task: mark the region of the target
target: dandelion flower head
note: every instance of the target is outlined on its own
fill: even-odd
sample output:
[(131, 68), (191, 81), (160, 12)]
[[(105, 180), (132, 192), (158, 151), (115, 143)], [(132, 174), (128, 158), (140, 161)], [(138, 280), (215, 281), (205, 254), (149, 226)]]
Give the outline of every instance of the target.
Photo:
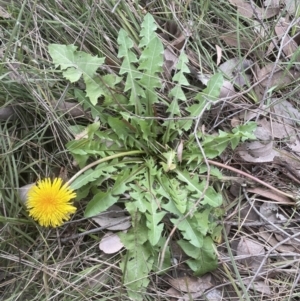
[(70, 200), (76, 197), (76, 193), (67, 184), (63, 184), (61, 178), (55, 178), (52, 182), (50, 178), (46, 178), (46, 179), (38, 181), (28, 192), (26, 206), (29, 212), (29, 215), (35, 220), (42, 226), (49, 227), (47, 226), (56, 227), (61, 226), (65, 221), (70, 219), (71, 214), (75, 213), (76, 209), (72, 204)]

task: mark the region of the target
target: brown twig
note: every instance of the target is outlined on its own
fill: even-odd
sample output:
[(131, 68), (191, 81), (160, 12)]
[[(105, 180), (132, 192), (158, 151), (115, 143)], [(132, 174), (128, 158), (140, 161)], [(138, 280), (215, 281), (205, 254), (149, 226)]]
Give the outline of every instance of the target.
[(213, 165), (230, 170), (236, 173), (244, 176), (276, 192), (287, 197), (296, 201), (296, 200), (295, 196), (292, 195), (279, 190), (271, 185), (261, 180), (256, 177), (246, 173), (240, 170), (234, 168), (230, 166), (223, 164), (222, 163), (210, 160), (207, 160), (207, 162)]

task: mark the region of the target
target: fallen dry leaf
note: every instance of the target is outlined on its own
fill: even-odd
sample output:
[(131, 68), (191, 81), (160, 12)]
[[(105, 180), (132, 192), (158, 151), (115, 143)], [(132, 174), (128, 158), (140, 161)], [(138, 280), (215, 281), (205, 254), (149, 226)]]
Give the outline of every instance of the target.
[[(254, 290), (254, 291), (262, 293), (264, 295), (269, 295), (271, 294), (271, 290), (269, 284), (261, 280), (257, 280), (259, 281), (254, 281), (250, 289)], [(249, 283), (250, 283), (251, 279), (243, 279), (243, 282), (246, 287)], [(261, 297), (262, 299), (262, 296)]]
[[(264, 140), (270, 140), (271, 138), (286, 139), (287, 139), (296, 134), (294, 127), (291, 126), (283, 122), (281, 123), (275, 121), (267, 120), (266, 118), (262, 118), (262, 119), (258, 121), (258, 126), (255, 132), (255, 136), (259, 139)], [(265, 137), (267, 139), (262, 139)]]
[(238, 93), (236, 93), (233, 85), (230, 81), (226, 80), (224, 80), (220, 92), (219, 98), (224, 98), (233, 97)]
[(182, 162), (183, 145), (183, 140), (180, 140), (180, 142), (177, 148), (177, 158), (180, 163)]
[(0, 121), (6, 121), (10, 118), (13, 119), (17, 118), (17, 113), (16, 115), (14, 109), (10, 106), (6, 106), (8, 107), (1, 107), (0, 110)]
[(234, 117), (230, 120), (231, 127), (234, 128), (240, 125), (242, 125), (242, 123), (240, 119), (236, 116), (232, 116)]
[(28, 184), (23, 186), (18, 189), (18, 192), (20, 200), (24, 203), (26, 202), (27, 198), (28, 191), (29, 191), (31, 187), (32, 187), (37, 183), (30, 183), (32, 184)]
[(273, 149), (273, 141), (267, 142), (269, 143), (264, 144), (259, 141), (253, 141), (251, 142), (247, 142), (238, 147), (237, 150), (241, 158), (247, 162), (254, 162), (259, 163), (268, 162), (272, 162), (274, 158), (278, 153), (277, 151)]
[(168, 300), (173, 301), (177, 301), (178, 299), (178, 298), (182, 297), (182, 293), (175, 289), (176, 288), (170, 287), (165, 293), (165, 294), (168, 298)]
[(265, 1), (264, 2), (264, 6), (276, 7), (280, 7), (280, 1), (282, 0), (267, 0)]
[(253, 14), (253, 10), (250, 4), (243, 0), (229, 0), (229, 2), (233, 5), (237, 7), (237, 10), (239, 14), (247, 18), (252, 18)]
[[(260, 212), (261, 216), (260, 218), (261, 222), (265, 222), (267, 221), (273, 223), (278, 221), (287, 220), (284, 216), (280, 217), (282, 216), (278, 213), (278, 204), (266, 202), (264, 202), (260, 207)], [(264, 227), (273, 232), (273, 231), (277, 231), (276, 227), (273, 225), (269, 223), (265, 225), (266, 226)]]
[(107, 232), (101, 240), (99, 244), (99, 249), (105, 253), (108, 254), (112, 254), (117, 252), (123, 248), (124, 246), (121, 241), (119, 237), (116, 233), (111, 232)]
[(217, 55), (217, 67), (220, 63), (222, 58), (222, 48), (220, 46), (216, 45), (215, 44)]
[(286, 7), (286, 8), (289, 13), (289, 14), (293, 15), (297, 15), (297, 11), (298, 13), (300, 8), (299, 6), (299, 2), (298, 4), (297, 0), (284, 0)]
[(211, 278), (211, 274), (207, 274), (201, 277), (190, 277), (170, 278), (168, 281), (172, 287), (180, 291), (190, 293), (203, 292), (211, 287), (212, 287)]
[(285, 124), (296, 125), (296, 124), (300, 119), (300, 113), (299, 109), (292, 105), (290, 101), (284, 100), (278, 100), (271, 98), (273, 105), (272, 103), (271, 109), (272, 109), (274, 113), (273, 117), (274, 116), (278, 118), (278, 120), (282, 120)]
[(131, 227), (130, 217), (126, 216), (122, 209), (118, 206), (116, 205), (112, 205), (109, 209), (98, 216), (91, 219), (94, 221), (102, 227), (111, 230), (115, 231), (120, 230), (125, 230)]
[(251, 75), (250, 68), (253, 64), (253, 61), (251, 60), (235, 58), (232, 58), (223, 63), (219, 66), (219, 68), (229, 79), (233, 80), (234, 84), (240, 87), (247, 85), (250, 81), (252, 76)]
[(280, 166), (281, 170), (282, 168), (282, 173), (286, 174), (291, 173), (299, 182), (300, 180), (300, 161), (299, 156), (296, 155), (290, 152), (283, 150), (278, 151), (278, 156), (274, 157), (274, 163), (276, 167)]
[(278, 220), (277, 216), (278, 210), (278, 205), (274, 203), (272, 203), (264, 202), (260, 207), (260, 211), (261, 215), (266, 219), (261, 218), (262, 223), (263, 222), (266, 220), (273, 222)]
[(241, 49), (251, 49), (253, 45), (253, 42), (252, 42), (248, 39), (245, 37), (240, 37), (237, 40), (236, 33), (227, 33), (220, 36), (220, 38), (229, 46), (235, 47)]
[(221, 301), (223, 300), (223, 296), (221, 291), (216, 289), (214, 289), (212, 290), (206, 294), (205, 295), (205, 300), (210, 301)]
[(263, 111), (266, 111), (267, 109), (265, 105), (263, 105), (259, 108), (243, 110), (239, 115), (239, 118), (245, 122), (243, 123), (246, 123), (251, 120), (256, 118), (258, 114), (262, 116), (264, 116), (267, 114)]
[[(84, 287), (88, 286), (89, 288), (96, 289), (102, 286), (103, 286), (103, 284), (108, 282), (110, 277), (107, 269), (95, 269), (94, 271), (87, 274), (86, 279), (84, 283), (82, 283), (82, 287)], [(108, 269), (112, 268), (113, 267), (109, 267)]]
[(64, 101), (60, 103), (59, 102), (58, 108), (64, 112), (70, 114), (72, 117), (77, 118), (86, 116), (87, 114), (84, 110), (82, 106), (80, 104), (76, 103), (68, 102)]
[(295, 252), (295, 248), (291, 245), (286, 244), (282, 244), (278, 245), (278, 240), (275, 238), (273, 233), (268, 232), (262, 227), (261, 226), (259, 230), (256, 235), (269, 244), (265, 246), (268, 250), (270, 247), (267, 246), (270, 245), (272, 249), (272, 247), (275, 247), (276, 245), (276, 251), (283, 253), (288, 253)]
[(237, 248), (237, 254), (238, 256), (247, 255), (251, 255), (248, 257), (243, 259), (239, 259), (239, 261), (247, 267), (255, 271), (259, 268), (262, 258), (261, 256), (257, 256), (255, 255), (261, 254), (265, 255), (265, 251), (263, 246), (257, 242), (254, 241), (244, 237), (242, 237), (239, 242)]
[(282, 49), (284, 53), (287, 57), (290, 57), (297, 51), (298, 47), (298, 46), (292, 37), (288, 34), (289, 28), (289, 27), (284, 18), (281, 18), (277, 25), (275, 27), (275, 32), (279, 40), (282, 40), (283, 45)]
[[(253, 207), (250, 206), (250, 203), (249, 205), (247, 201), (246, 203), (243, 203), (242, 207), (239, 211), (239, 215), (243, 223), (254, 222), (259, 220), (259, 216), (256, 212)], [(249, 191), (248, 187), (247, 190), (248, 191)]]
[(276, 15), (279, 13), (280, 9), (279, 7), (268, 6), (265, 9), (258, 6), (253, 2), (253, 8), (250, 3), (245, 1), (246, 0), (229, 0), (229, 2), (233, 5), (237, 7), (237, 12), (238, 10), (239, 14), (247, 18), (252, 18), (267, 19)]
[(297, 135), (296, 140), (294, 140), (291, 142), (287, 142), (287, 144), (291, 150), (299, 154), (300, 154), (300, 143), (299, 138)]
[(274, 16), (278, 15), (278, 14), (280, 11), (280, 7), (269, 7), (271, 6), (264, 8), (266, 9), (261, 9), (261, 15), (259, 17), (262, 19), (268, 19)]
[(281, 204), (289, 205), (293, 205), (296, 203), (292, 201), (291, 200), (291, 199), (286, 196), (279, 194), (276, 192), (272, 191), (272, 190), (259, 187), (254, 187), (256, 188), (247, 188), (247, 192), (249, 192), (260, 195), (272, 201), (275, 201)]
[[(291, 68), (290, 70), (284, 70), (277, 65), (273, 64), (275, 63), (271, 63), (260, 69), (258, 70), (257, 75), (257, 80), (261, 82), (260, 83), (261, 86), (270, 88), (275, 86), (278, 88), (284, 87), (290, 84), (296, 80), (300, 77), (300, 72), (297, 71)], [(270, 74), (271, 75), (272, 75), (271, 79), (269, 79)]]
[(11, 14), (6, 11), (3, 7), (0, 7), (0, 16), (1, 18), (5, 18), (6, 19), (11, 18)]
[(170, 79), (171, 77), (171, 72), (175, 67), (178, 62), (178, 57), (174, 52), (171, 47), (172, 46), (167, 46), (165, 50), (164, 51), (164, 60), (163, 69), (165, 73), (167, 79)]

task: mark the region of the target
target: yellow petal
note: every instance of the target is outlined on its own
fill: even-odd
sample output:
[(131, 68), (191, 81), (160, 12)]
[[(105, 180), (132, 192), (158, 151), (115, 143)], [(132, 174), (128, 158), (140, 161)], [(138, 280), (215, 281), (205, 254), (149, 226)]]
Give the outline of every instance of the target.
[(76, 212), (76, 207), (73, 206), (71, 199), (75, 198), (76, 194), (67, 184), (63, 184), (61, 178), (56, 178), (52, 181), (48, 178), (38, 181), (37, 185), (34, 186), (28, 191), (28, 195), (26, 205), (30, 216), (37, 221), (42, 226), (49, 227), (47, 226), (56, 227), (61, 226), (65, 221), (70, 219), (70, 215)]

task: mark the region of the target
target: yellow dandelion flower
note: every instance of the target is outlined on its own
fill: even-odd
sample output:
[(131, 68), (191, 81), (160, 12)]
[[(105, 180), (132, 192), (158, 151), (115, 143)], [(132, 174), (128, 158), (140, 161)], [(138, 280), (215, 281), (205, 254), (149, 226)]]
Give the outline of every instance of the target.
[(37, 185), (34, 185), (28, 192), (26, 205), (30, 215), (33, 219), (37, 220), (40, 225), (46, 227), (48, 226), (55, 227), (59, 226), (63, 224), (65, 220), (69, 220), (71, 214), (72, 214), (76, 211), (76, 207), (73, 206), (70, 200), (76, 197), (76, 193), (66, 184), (62, 184), (62, 179), (56, 178), (51, 182), (50, 178), (46, 178), (46, 179), (38, 181)]

